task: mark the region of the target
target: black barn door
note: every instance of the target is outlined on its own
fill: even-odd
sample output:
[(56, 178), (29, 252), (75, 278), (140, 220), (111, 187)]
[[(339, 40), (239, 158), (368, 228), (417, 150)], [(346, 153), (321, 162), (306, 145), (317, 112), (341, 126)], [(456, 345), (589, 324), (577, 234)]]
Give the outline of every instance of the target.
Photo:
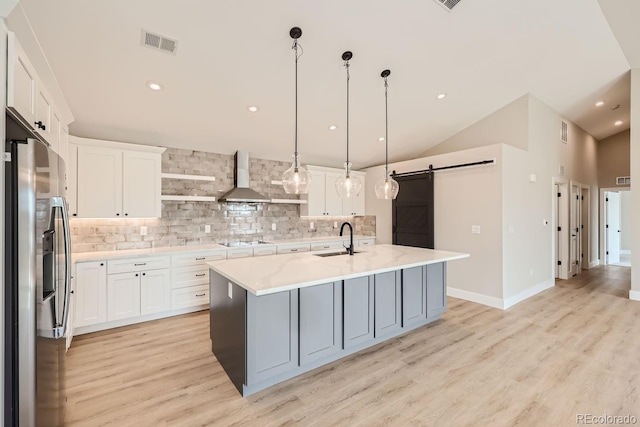
[(401, 245), (434, 249), (434, 187), (433, 172), (423, 174), (393, 177), (398, 181), (400, 188), (397, 198), (392, 202), (392, 244)]

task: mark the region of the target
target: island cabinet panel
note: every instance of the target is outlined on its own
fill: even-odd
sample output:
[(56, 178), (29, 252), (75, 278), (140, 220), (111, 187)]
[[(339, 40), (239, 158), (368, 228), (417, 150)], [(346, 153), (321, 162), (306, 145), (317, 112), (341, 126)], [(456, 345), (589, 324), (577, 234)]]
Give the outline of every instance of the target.
[(370, 341), (374, 338), (374, 291), (373, 276), (366, 276), (352, 279), (344, 280), (343, 289), (343, 296), (344, 300), (343, 311), (343, 320), (344, 324), (343, 335), (343, 348), (347, 348)]
[(247, 385), (251, 385), (281, 374), (298, 367), (298, 289), (259, 296), (247, 293)]
[(427, 317), (430, 318), (434, 316), (439, 315), (446, 311), (446, 264), (444, 263), (425, 265), (426, 270), (427, 294)]
[(426, 288), (425, 267), (423, 266), (402, 269), (402, 297), (403, 305), (402, 314), (403, 318), (402, 320), (403, 328), (426, 320)]
[(375, 337), (379, 337), (388, 334), (393, 333), (401, 329), (402, 325), (401, 284), (401, 270), (393, 271), (374, 275), (374, 290), (375, 310), (374, 308)]
[(300, 366), (338, 352), (342, 349), (342, 281), (318, 285), (299, 289), (300, 355)]

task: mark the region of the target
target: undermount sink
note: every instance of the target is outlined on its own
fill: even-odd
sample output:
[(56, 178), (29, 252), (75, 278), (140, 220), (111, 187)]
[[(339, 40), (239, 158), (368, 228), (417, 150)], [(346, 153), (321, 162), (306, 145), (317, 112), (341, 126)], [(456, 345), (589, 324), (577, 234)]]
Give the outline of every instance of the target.
[[(340, 251), (338, 252), (318, 253), (313, 255), (321, 257), (329, 257), (343, 255), (349, 255), (349, 252), (347, 251)], [(361, 252), (359, 251), (354, 251), (354, 254), (359, 253)]]

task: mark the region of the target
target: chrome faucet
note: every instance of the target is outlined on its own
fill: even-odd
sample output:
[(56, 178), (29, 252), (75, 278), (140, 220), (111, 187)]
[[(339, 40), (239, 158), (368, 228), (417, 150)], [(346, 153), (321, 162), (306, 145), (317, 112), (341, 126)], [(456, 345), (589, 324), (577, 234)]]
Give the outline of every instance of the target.
[(352, 226), (349, 222), (345, 222), (341, 225), (340, 232), (340, 236), (343, 236), (343, 231), (345, 226), (348, 226), (350, 231), (350, 246), (348, 247), (345, 246), (345, 248), (349, 253), (350, 256), (354, 255), (354, 247), (353, 234), (353, 230)]

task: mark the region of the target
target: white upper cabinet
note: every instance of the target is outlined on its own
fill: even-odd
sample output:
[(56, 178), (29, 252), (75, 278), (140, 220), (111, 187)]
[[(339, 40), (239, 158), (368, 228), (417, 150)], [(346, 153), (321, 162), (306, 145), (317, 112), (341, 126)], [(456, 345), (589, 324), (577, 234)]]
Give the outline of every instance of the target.
[(160, 155), (153, 153), (129, 151), (123, 151), (123, 181), (126, 183), (123, 188), (123, 209), (125, 217), (135, 217), (140, 218), (161, 216), (161, 162)]
[(166, 149), (162, 148), (71, 137), (73, 142), (69, 144), (69, 185), (68, 196), (71, 216), (79, 218), (148, 218), (161, 216), (161, 153)]
[(355, 198), (343, 198), (338, 195), (335, 184), (338, 179), (342, 176), (343, 172), (341, 169), (336, 169), (313, 166), (308, 166), (311, 176), (311, 183), (308, 194), (302, 197), (307, 200), (307, 204), (301, 205), (301, 216), (347, 216), (364, 215), (364, 188), (366, 173), (360, 172), (352, 172), (353, 176), (357, 176), (363, 181), (363, 185), (360, 195)]
[(124, 217), (122, 209), (123, 172), (122, 161), (122, 151), (116, 149), (88, 146), (78, 146), (77, 164), (77, 216), (83, 218), (113, 218)]
[(9, 31), (8, 35), (7, 88), (7, 106), (20, 115), (31, 127), (35, 127), (36, 117), (37, 76), (35, 69), (13, 33)]
[[(61, 144), (60, 140), (68, 134), (68, 125), (73, 119), (65, 101), (58, 90), (58, 99), (53, 98), (50, 89), (59, 89), (55, 83), (52, 87), (47, 88), (40, 78), (35, 68), (15, 36), (14, 32), (8, 32), (7, 61), (7, 107), (22, 119), (23, 123), (39, 135), (41, 139), (49, 143), (52, 149), (67, 162), (66, 141)], [(60, 136), (65, 128), (66, 135)]]

